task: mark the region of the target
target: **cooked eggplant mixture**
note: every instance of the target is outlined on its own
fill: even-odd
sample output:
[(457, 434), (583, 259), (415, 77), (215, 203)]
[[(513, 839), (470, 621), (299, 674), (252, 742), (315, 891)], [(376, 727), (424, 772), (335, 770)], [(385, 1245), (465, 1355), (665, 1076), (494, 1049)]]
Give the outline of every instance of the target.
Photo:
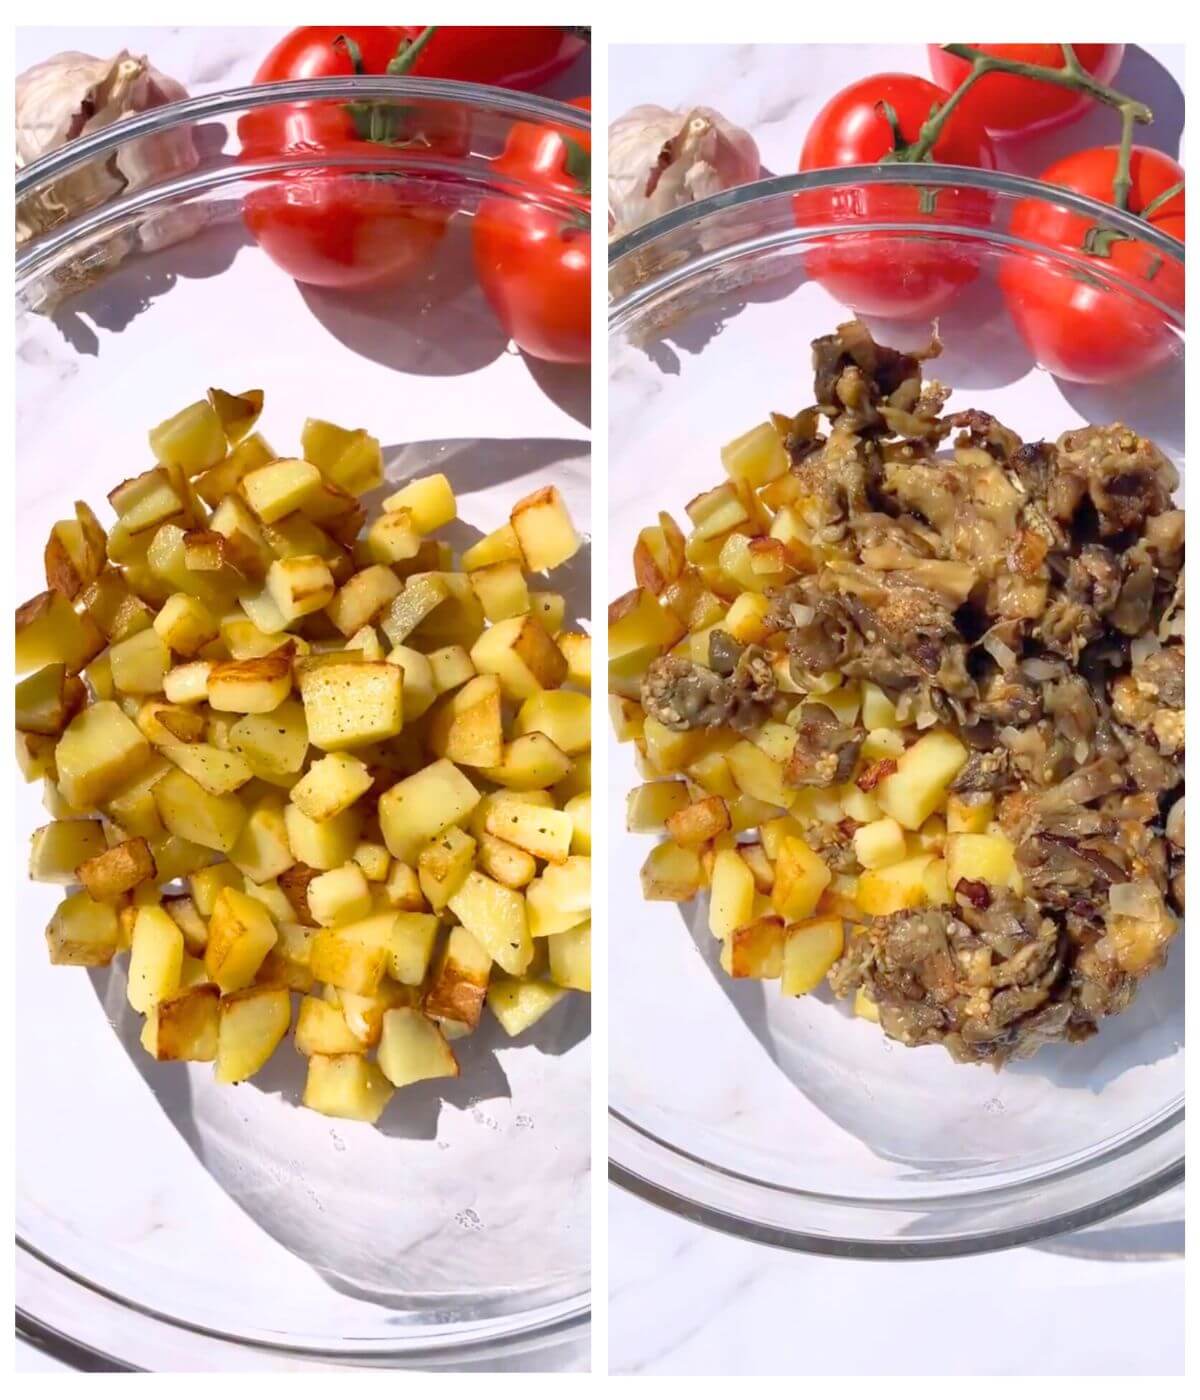
[[(684, 785), (714, 791), (712, 760), (690, 758), (697, 740), (719, 741), (731, 777), (722, 799), (730, 809), (749, 798), (786, 810), (787, 833), (767, 810), (756, 841), (746, 841), (748, 818), (731, 819), (722, 837), (771, 906), (721, 934), (731, 975), (782, 976), (785, 991), (809, 990), (810, 970), (789, 979), (789, 959), (804, 961), (814, 925), (840, 918), (843, 938), (821, 933), (829, 985), (904, 1045), (943, 1044), (957, 1060), (1001, 1063), (1051, 1042), (1082, 1040), (1131, 1003), (1140, 979), (1163, 964), (1184, 904), (1184, 513), (1172, 504), (1178, 473), (1156, 446), (1123, 424), (1070, 428), (1054, 442), (1027, 442), (982, 410), (942, 414), (949, 392), (921, 374), (938, 345), (912, 355), (877, 345), (861, 322), (851, 322), (813, 343), (816, 404), (791, 418), (773, 418), (774, 439), (732, 443), (724, 455), (749, 519), (741, 545), (757, 606), (721, 583), (697, 542), (719, 507), (700, 496), (688, 509), (696, 525), (678, 576), (654, 593), (665, 614), (684, 596), (686, 638), (646, 665), (637, 690), (648, 740), (667, 730), (678, 745)], [(795, 839), (825, 870), (812, 907), (779, 890), (784, 842)], [(726, 611), (717, 626), (697, 627), (689, 572), (697, 572)], [(754, 767), (728, 731), (750, 739), (778, 763), (782, 784), (743, 778)], [(711, 839), (698, 880), (727, 901), (720, 841)], [(659, 853), (654, 871), (683, 869), (680, 858)], [(666, 829), (678, 851), (695, 850), (667, 820)], [(729, 573), (737, 550), (720, 550), (719, 570)], [(777, 920), (777, 940), (759, 926)]]

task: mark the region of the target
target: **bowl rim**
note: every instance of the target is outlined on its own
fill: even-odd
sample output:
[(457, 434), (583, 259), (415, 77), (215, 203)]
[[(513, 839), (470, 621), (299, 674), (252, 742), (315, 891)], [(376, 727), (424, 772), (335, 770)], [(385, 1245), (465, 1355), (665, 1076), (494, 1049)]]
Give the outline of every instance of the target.
[[(936, 188), (970, 188), (1058, 205), (1102, 222), (1104, 226), (1139, 240), (1183, 265), (1185, 258), (1185, 244), (1129, 212), (1040, 180), (1007, 172), (945, 164), (870, 164), (833, 167), (784, 175), (774, 175), (737, 186), (667, 212), (619, 237), (609, 247), (609, 273), (627, 256), (668, 235), (721, 212), (803, 192), (849, 185), (876, 184), (913, 185)], [(945, 226), (936, 219), (924, 218), (914, 227), (929, 233)], [(610, 310), (610, 322), (619, 312), (633, 290), (615, 302)]]
[[(705, 1177), (735, 1178), (739, 1175), (709, 1163), (643, 1129), (610, 1103), (608, 1113), (610, 1150), (608, 1168), (610, 1182), (651, 1205), (721, 1233), (786, 1250), (831, 1256), (870, 1259), (929, 1259), (959, 1257), (1016, 1247), (1095, 1224), (1153, 1199), (1185, 1178), (1182, 1147), (1174, 1158), (1137, 1181), (1073, 1209), (1044, 1211), (1042, 1217), (1018, 1226), (922, 1240), (909, 1237), (888, 1239), (854, 1236), (849, 1231), (820, 1233), (748, 1219), (703, 1196), (702, 1190), (688, 1196), (619, 1161), (611, 1149), (627, 1133), (700, 1169)], [(1185, 263), (1185, 244), (1124, 210), (1042, 181), (1009, 173), (946, 165), (875, 165), (838, 167), (763, 178), (671, 210), (611, 242), (609, 249), (610, 276), (625, 260), (665, 238), (725, 212), (789, 197), (807, 191), (868, 183), (969, 188), (1065, 207), (1145, 243), (1180, 265)], [(698, 249), (696, 256), (640, 280), (635, 276), (609, 307), (609, 331), (619, 328), (630, 310), (649, 294), (737, 251), (735, 243), (728, 248)], [(1124, 1155), (1146, 1142), (1184, 1126), (1183, 1103), (1165, 1112), (1152, 1130), (1136, 1131), (1117, 1155)], [(911, 225), (913, 231), (927, 232), (954, 226), (927, 219)], [(843, 1207), (884, 1207), (886, 1203), (843, 1198), (837, 1203)], [(958, 1199), (986, 1205), (989, 1190)], [(879, 225), (903, 232), (911, 226), (882, 219)], [(895, 1202), (897, 1209), (919, 1208), (922, 1202)], [(990, 232), (964, 226), (963, 233)], [(790, 1189), (791, 1196), (815, 1194)]]
[(387, 97), (454, 100), (520, 120), (548, 121), (590, 131), (590, 112), (552, 98), (486, 85), (445, 80), (366, 75), (255, 84), (184, 99), (149, 109), (50, 151), (16, 172), (15, 195), (19, 201), (42, 183), (61, 176), (136, 139), (209, 118), (279, 103), (341, 98), (347, 100)]

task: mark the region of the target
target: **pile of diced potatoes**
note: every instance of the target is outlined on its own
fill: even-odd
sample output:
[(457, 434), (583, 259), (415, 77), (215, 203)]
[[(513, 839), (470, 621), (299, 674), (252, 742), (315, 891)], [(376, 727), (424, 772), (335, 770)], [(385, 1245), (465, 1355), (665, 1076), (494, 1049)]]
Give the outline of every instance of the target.
[(369, 523), (359, 497), (384, 483), (380, 442), (366, 433), (308, 419), (299, 458), (279, 458), (255, 429), (264, 396), (211, 391), (149, 434), (156, 465), (109, 493), (117, 521), (106, 531), (85, 503), (53, 527), (45, 552), (47, 589), (16, 610), (16, 753), (26, 781), (42, 780), (50, 821), (32, 835), (31, 878), (71, 887), (45, 930), (52, 963), (99, 967), (128, 951), (127, 1001), (144, 1019), (141, 1043), (158, 1060), (212, 1061), (218, 1081), (234, 1083), (255, 1075), (289, 1032), (308, 1065), (303, 1103), (320, 1113), (375, 1122), (397, 1087), (460, 1073), (453, 1042), (478, 1027), (485, 1004), (509, 1036), (522, 1034), (570, 991), (590, 991), (590, 636), (565, 626), (566, 600), (537, 579), (574, 556), (581, 543), (557, 488), (545, 487), (516, 502), (508, 521), (455, 558), (436, 533), (457, 517), (452, 484), (440, 473), (408, 482)]
[[(769, 629), (770, 591), (843, 556), (817, 542), (798, 477), (789, 472), (780, 429), (769, 421), (729, 444), (721, 452), (728, 479), (686, 505), (692, 528), (686, 536), (668, 513), (639, 533), (633, 558), (637, 587), (610, 605), (608, 630), (610, 711), (618, 741), (634, 743), (643, 783), (628, 794), (627, 830), (660, 837), (641, 869), (643, 897), (684, 903), (708, 891), (710, 931), (722, 942), (721, 964), (730, 976), (778, 980), (785, 995), (801, 995), (817, 988), (866, 918), (949, 903), (960, 879), (1020, 890), (1013, 845), (998, 824), (991, 798), (968, 802), (949, 791), (969, 752), (952, 732), (903, 726), (885, 690), (829, 672), (801, 685), (792, 677), (784, 636)], [(846, 724), (861, 723), (867, 732), (854, 776), (841, 786), (790, 788), (784, 772), (797, 738), (791, 711), (746, 735), (729, 728), (674, 731), (643, 711), (641, 680), (654, 658), (670, 653), (707, 666), (713, 628), (767, 651), (779, 690), (794, 706), (822, 703)], [(826, 858), (830, 828), (849, 851), (847, 873), (833, 873)], [(855, 1009), (876, 1020), (876, 1007), (861, 993)]]

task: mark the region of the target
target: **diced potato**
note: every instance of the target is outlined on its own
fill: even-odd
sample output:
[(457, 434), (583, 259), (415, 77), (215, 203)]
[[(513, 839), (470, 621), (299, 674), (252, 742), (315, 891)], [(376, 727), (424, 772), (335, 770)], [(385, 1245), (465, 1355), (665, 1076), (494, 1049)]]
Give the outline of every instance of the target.
[(641, 882), (643, 898), (650, 901), (667, 901), (681, 903), (694, 899), (705, 882), (698, 851), (679, 847), (670, 841), (655, 846), (648, 855), (641, 869)]
[(371, 898), (365, 877), (357, 865), (351, 863), (320, 874), (311, 880), (307, 887), (306, 897), (309, 909), (319, 925), (330, 927), (352, 922), (366, 917), (371, 912)]
[(314, 463), (332, 481), (348, 492), (360, 495), (381, 485), (383, 480), (382, 454), (378, 440), (361, 429), (348, 430), (323, 420), (309, 418), (304, 425), (301, 440), (305, 460)]
[(157, 872), (153, 856), (145, 840), (139, 836), (120, 843), (81, 861), (76, 872), (79, 881), (93, 898), (99, 900), (114, 900), (143, 882), (155, 879)]
[(529, 591), (520, 562), (510, 560), (487, 565), (468, 574), (472, 589), (478, 597), (488, 621), (495, 622), (522, 615), (530, 610)]
[(208, 677), (207, 692), (209, 705), (215, 710), (246, 714), (264, 714), (276, 710), (289, 695), (292, 687), (292, 662), (289, 654), (278, 652), (245, 661), (216, 662), (211, 666)]
[(112, 905), (96, 901), (83, 889), (60, 901), (46, 930), (46, 940), (52, 965), (106, 966), (121, 945), (117, 913)]
[(265, 1065), (287, 1032), (291, 1017), (291, 996), (285, 987), (269, 986), (252, 986), (221, 997), (215, 1075), (218, 1083), (237, 1083), (249, 1078)]
[(780, 434), (772, 423), (766, 421), (730, 442), (721, 449), (722, 464), (730, 477), (736, 481), (741, 480), (756, 489), (784, 475), (788, 470), (789, 462)]
[(519, 1036), (539, 1020), (559, 1002), (565, 993), (565, 989), (550, 982), (534, 978), (519, 979), (505, 977), (493, 979), (487, 994), (488, 1007), (510, 1037)]
[(981, 834), (986, 832), (995, 815), (995, 803), (992, 794), (973, 794), (969, 797), (950, 793), (947, 799), (946, 812), (946, 826), (949, 833)]
[(301, 999), (294, 1035), (296, 1050), (303, 1056), (323, 1055), (360, 1054), (366, 1050), (365, 1042), (351, 1031), (341, 1009), (318, 997), (306, 996)]
[(187, 840), (223, 853), (232, 851), (247, 820), (246, 809), (235, 795), (216, 796), (205, 791), (198, 782), (180, 769), (173, 769), (161, 778), (153, 787), (153, 795), (160, 819), (168, 831)]
[(209, 983), (190, 985), (183, 981), (179, 992), (160, 1001), (148, 1011), (140, 1040), (144, 1049), (158, 1061), (212, 1062), (217, 1056), (220, 997), (220, 989)]
[(134, 717), (135, 723), (148, 740), (160, 749), (172, 745), (196, 743), (204, 737), (207, 726), (205, 716), (197, 709), (166, 703), (157, 699), (150, 699), (141, 703)]
[(589, 790), (570, 798), (564, 805), (564, 811), (571, 817), (573, 829), (571, 841), (571, 854), (591, 856), (591, 794)]
[(466, 683), (476, 674), (476, 668), (468, 652), (461, 646), (453, 644), (429, 652), (427, 658), (430, 668), (435, 695), (442, 695)]
[(70, 722), (54, 750), (54, 761), (59, 789), (65, 799), (75, 810), (86, 811), (101, 805), (150, 764), (152, 756), (150, 744), (113, 701), (101, 701), (80, 711)]
[(546, 788), (559, 783), (569, 775), (572, 769), (572, 760), (545, 734), (535, 732), (519, 736), (503, 747), (500, 764), (483, 769), (483, 776), (490, 781), (518, 791)]
[(349, 862), (360, 838), (362, 827), (362, 813), (353, 806), (324, 821), (315, 822), (295, 804), (290, 804), (283, 810), (288, 846), (295, 859), (320, 871), (332, 870)]
[(1015, 850), (1012, 842), (1005, 836), (982, 833), (956, 833), (946, 838), (946, 879), (950, 891), (955, 891), (960, 880), (981, 881), (993, 887), (1007, 887), (1019, 892), (1022, 887), (1015, 861)]
[(780, 841), (774, 857), (774, 885), (772, 891), (772, 903), (781, 916), (789, 923), (806, 918), (814, 912), (822, 894), (832, 878), (828, 866), (799, 836), (787, 835)]
[(278, 936), (276, 926), (266, 908), (257, 900), (231, 886), (224, 886), (217, 895), (209, 922), (209, 936), (205, 951), (205, 965), (210, 977), (220, 988), (223, 995), (250, 986), (268, 951), (275, 946)]
[(585, 856), (571, 855), (564, 861), (546, 866), (541, 875), (526, 888), (526, 899), (530, 934), (535, 940), (574, 928), (591, 916), (591, 859)]
[(927, 903), (933, 906), (945, 906), (952, 902), (950, 889), (947, 879), (947, 860), (934, 858), (930, 860), (924, 871), (923, 880)]
[(519, 891), (511, 890), (477, 871), (471, 871), (447, 904), (460, 923), (471, 932), (494, 961), (505, 971), (519, 977), (532, 961), (533, 951), (525, 899)]
[(174, 593), (167, 601), (154, 619), (153, 630), (171, 651), (181, 656), (190, 657), (218, 635), (218, 624), (207, 607), (198, 599), (183, 593)]
[(742, 740), (732, 746), (725, 755), (730, 772), (739, 790), (746, 795), (773, 806), (786, 809), (795, 800), (796, 790), (785, 785), (783, 765), (771, 758), (750, 741)]
[(427, 844), (419, 853), (417, 864), (419, 881), (423, 893), (430, 906), (436, 911), (444, 909), (453, 895), (457, 893), (473, 867), (476, 849), (475, 839), (457, 826), (450, 826)]
[(387, 511), (372, 522), (365, 537), (364, 548), (365, 556), (374, 563), (389, 565), (414, 558), (418, 553), (421, 541), (410, 511), (406, 510)]
[(480, 793), (466, 776), (448, 759), (440, 759), (392, 786), (379, 799), (379, 820), (383, 836), (390, 852), (398, 859), (414, 865), (423, 846), (450, 826), (461, 824), (480, 800)]
[(388, 950), (382, 943), (365, 943), (356, 932), (362, 930), (362, 922), (337, 929), (321, 929), (312, 940), (310, 966), (315, 979), (359, 994), (368, 995), (376, 991), (388, 965)]
[(209, 675), (214, 664), (208, 660), (198, 660), (173, 667), (165, 674), (163, 687), (167, 700), (173, 704), (180, 705), (199, 704), (207, 699)]
[(855, 899), (864, 914), (883, 916), (904, 910), (923, 907), (928, 901), (924, 878), (927, 869), (933, 858), (928, 853), (907, 858), (884, 868), (866, 871), (858, 878)]
[(78, 677), (69, 675), (61, 662), (41, 669), (18, 683), (15, 692), (15, 721), (17, 730), (53, 736), (60, 735), (74, 715), (88, 702), (87, 688)]
[(290, 791), (291, 801), (313, 822), (327, 821), (343, 812), (368, 791), (372, 784), (371, 776), (366, 764), (356, 756), (345, 753), (331, 753), (313, 763), (299, 783)]
[(76, 674), (103, 649), (105, 639), (90, 618), (76, 613), (65, 596), (52, 589), (31, 599), (16, 610), (15, 633), (15, 669), (19, 675), (56, 663), (63, 664), (68, 672)]
[(896, 706), (879, 686), (871, 682), (864, 682), (862, 689), (862, 723), (869, 730), (899, 728)]
[(321, 485), (321, 474), (317, 467), (300, 459), (279, 459), (249, 472), (243, 477), (238, 487), (259, 519), (268, 524), (278, 521), (301, 507), (308, 498)]
[(503, 730), (501, 684), (496, 675), (478, 675), (469, 680), (457, 691), (438, 703), (430, 718), (429, 743), (434, 753), (457, 764), (484, 768), (497, 767), (503, 758)]
[(76, 883), (76, 870), (92, 858), (102, 855), (106, 849), (103, 828), (98, 820), (55, 820), (36, 830), (32, 835), (29, 868), (30, 878), (36, 881), (66, 885)]
[(329, 617), (343, 635), (349, 637), (365, 625), (374, 621), (401, 591), (402, 583), (390, 568), (379, 564), (361, 570), (346, 581), (334, 596), (327, 609)]
[(135, 1010), (144, 1013), (161, 1001), (179, 992), (185, 941), (181, 931), (162, 907), (148, 906), (138, 911), (133, 927), (127, 986), (127, 995), (130, 1006)]
[(550, 936), (545, 940), (548, 952), (548, 968), (550, 980), (559, 986), (590, 993), (591, 987), (591, 923), (589, 921), (572, 929)]
[(243, 876), (230, 862), (222, 862), (196, 871), (188, 876), (188, 883), (192, 898), (200, 915), (205, 918), (210, 917), (221, 889), (231, 887), (240, 891), (243, 887)]
[(591, 704), (589, 696), (569, 691), (541, 691), (526, 699), (517, 714), (514, 731), (517, 736), (539, 731), (550, 739), (565, 753), (572, 756), (589, 750), (591, 746)]
[(567, 673), (566, 659), (544, 626), (530, 614), (497, 623), (483, 632), (470, 651), (470, 658), (477, 672), (497, 675), (506, 698), (522, 701), (542, 690), (555, 689), (562, 685)]
[(853, 842), (856, 857), (863, 869), (874, 869), (894, 864), (903, 859), (906, 853), (906, 845), (904, 831), (893, 817), (885, 817), (859, 827), (854, 833)]
[(723, 799), (710, 796), (691, 803), (668, 816), (665, 823), (667, 832), (673, 841), (682, 846), (698, 847), (706, 844), (730, 829), (730, 818), (728, 809)]
[(384, 740), (400, 733), (404, 724), (403, 673), (400, 667), (386, 662), (353, 661), (301, 667), (299, 684), (304, 706), (310, 742), (327, 752), (341, 750)]
[(709, 919), (710, 929), (714, 936), (724, 941), (738, 928), (750, 923), (753, 917), (755, 889), (753, 874), (734, 849), (723, 849), (716, 852), (712, 870)]
[(151, 450), (162, 465), (180, 467), (189, 475), (194, 475), (217, 464), (226, 456), (228, 444), (221, 420), (213, 405), (205, 400), (188, 406), (150, 431), (149, 438)]
[(385, 1077), (397, 1088), (428, 1079), (457, 1076), (459, 1072), (458, 1062), (437, 1025), (415, 1008), (396, 1008), (385, 1013), (378, 1055), (379, 1066)]
[(347, 1054), (330, 1056), (315, 1054), (308, 1059), (308, 1073), (303, 1096), (304, 1106), (328, 1116), (375, 1123), (386, 1107), (394, 1090), (377, 1066), (359, 1055)]
[(295, 864), (296, 858), (290, 846), (284, 810), (278, 797), (273, 794), (259, 800), (249, 812), (235, 843), (228, 852), (230, 862), (242, 876), (258, 884), (280, 877)]
[(440, 472), (426, 477), (414, 479), (383, 502), (384, 511), (408, 510), (411, 514), (414, 526), (420, 534), (427, 535), (453, 521), (458, 513), (454, 494), (447, 477)]
[(519, 543), (527, 569), (532, 572), (554, 569), (575, 555), (581, 544), (561, 495), (556, 487), (550, 486), (537, 490), (516, 503), (510, 513), (510, 522)]
[(478, 939), (463, 925), (451, 929), (448, 938), (436, 960), (425, 999), (425, 1010), (429, 1015), (448, 1018), (474, 1028), (479, 1021), (489, 980), (493, 959)]
[(210, 745), (200, 743), (196, 744), (164, 744), (161, 751), (168, 760), (197, 782), (207, 793), (219, 796), (234, 792), (248, 782), (254, 775), (249, 763), (238, 753), (224, 752)]
[(948, 732), (934, 730), (924, 735), (898, 759), (896, 771), (879, 784), (874, 793), (883, 810), (908, 830), (917, 830), (944, 801), (949, 787), (968, 757), (968, 751), (961, 742)]
[(842, 955), (844, 944), (844, 927), (841, 918), (816, 918), (788, 925), (785, 932), (781, 989), (784, 995), (797, 996), (813, 991), (818, 987), (832, 966)]
[(420, 912), (426, 908), (424, 897), (420, 889), (419, 881), (415, 867), (399, 860), (392, 859), (384, 889), (384, 895), (388, 904), (395, 909)]
[(498, 807), (492, 806), (485, 817), (485, 828), (488, 833), (524, 850), (539, 859), (555, 862), (565, 861), (570, 853), (575, 824), (566, 812), (540, 806), (533, 806), (514, 801)]
[(630, 789), (626, 804), (626, 827), (629, 832), (653, 834), (665, 832), (671, 816), (687, 807), (691, 801), (686, 783), (679, 780), (658, 780)]

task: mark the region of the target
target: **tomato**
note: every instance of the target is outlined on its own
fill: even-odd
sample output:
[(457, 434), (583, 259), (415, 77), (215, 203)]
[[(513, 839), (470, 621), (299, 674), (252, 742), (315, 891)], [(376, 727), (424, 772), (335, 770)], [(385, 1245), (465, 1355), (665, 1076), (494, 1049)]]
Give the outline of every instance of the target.
[[(405, 281), (427, 265), (455, 208), (452, 200), (438, 201), (436, 182), (418, 182), (399, 172), (381, 171), (373, 162), (384, 149), (404, 148), (404, 160), (411, 167), (431, 158), (461, 155), (468, 147), (467, 109), (448, 102), (419, 104), (315, 101), (251, 109), (238, 121), (244, 159), (302, 153), (314, 156), (313, 166), (264, 179), (244, 200), (243, 219), (259, 246), (289, 275), (305, 284), (348, 289)], [(256, 81), (395, 71), (422, 57), (435, 34), (413, 41), (396, 28), (323, 28), (292, 31), (261, 66)], [(322, 156), (336, 157), (338, 165), (321, 164)]]
[[(961, 106), (995, 138), (1002, 139), (1069, 124), (1085, 113), (1094, 101), (1087, 95), (1022, 76), (992, 72), (981, 78), (963, 98)], [(981, 44), (970, 46), (993, 56), (1059, 69), (1065, 65), (1061, 44)], [(1079, 44), (1072, 46), (1081, 66), (1101, 83), (1110, 84), (1120, 67), (1126, 47), (1122, 44)], [(938, 44), (927, 47), (933, 80), (948, 91), (954, 91), (971, 72), (971, 62), (946, 53)]]
[[(796, 196), (797, 221), (803, 226), (818, 224), (848, 225), (826, 246), (812, 249), (807, 258), (808, 270), (832, 295), (858, 312), (887, 317), (925, 318), (938, 314), (978, 272), (978, 255), (967, 246), (878, 232), (859, 232), (864, 221), (989, 224), (992, 202), (985, 192), (951, 188), (921, 193), (917, 188), (877, 184), (833, 191), (811, 190)], [(898, 147), (914, 144), (935, 105), (945, 104), (948, 94), (925, 79), (905, 74), (882, 74), (863, 79), (835, 95), (813, 121), (800, 157), (800, 171), (880, 163), (895, 157)], [(994, 169), (996, 154), (979, 121), (954, 111), (933, 145), (929, 155), (934, 162)]]
[[(522, 123), (513, 126), (504, 151), (495, 164), (496, 170), (530, 185), (568, 196), (586, 196), (587, 202), (574, 214), (552, 211), (518, 198), (484, 200), (474, 220), (472, 235), (476, 272), (484, 292), (510, 338), (530, 357), (565, 363), (587, 363), (590, 359), (591, 262), (590, 257), (590, 134), (557, 126)], [(591, 111), (588, 98), (570, 104)]]
[[(1184, 303), (1183, 267), (1133, 238), (1095, 239), (1093, 221), (1086, 215), (1030, 199), (1015, 207), (1012, 234), (1045, 247), (1080, 256), (1090, 246), (1107, 250), (1091, 254), (1098, 276), (1040, 263), (1027, 254), (1010, 256), (1001, 267), (1000, 280), (1012, 318), (1037, 361), (1054, 374), (1073, 383), (1110, 383), (1129, 379), (1154, 369), (1176, 353), (1179, 340), (1162, 313), (1129, 294), (1101, 284), (1108, 271), (1182, 315)], [(1041, 180), (1112, 205), (1118, 147), (1105, 147), (1076, 152), (1042, 172)], [(1134, 146), (1131, 159), (1128, 210), (1137, 215), (1183, 180), (1183, 168), (1163, 152)], [(1182, 188), (1151, 211), (1146, 222), (1183, 243), (1185, 234), (1185, 203)]]

